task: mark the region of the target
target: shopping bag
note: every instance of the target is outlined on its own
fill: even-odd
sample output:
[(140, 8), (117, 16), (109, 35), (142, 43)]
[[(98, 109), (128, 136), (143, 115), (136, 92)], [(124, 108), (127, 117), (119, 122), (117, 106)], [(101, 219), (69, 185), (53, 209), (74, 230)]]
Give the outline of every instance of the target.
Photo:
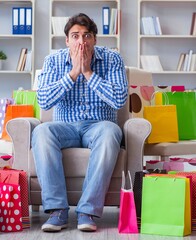
[(30, 90), (14, 90), (13, 93), (13, 98), (15, 99), (15, 103), (18, 104), (33, 105), (34, 109), (34, 117), (40, 119), (40, 107), (37, 100), (37, 95), (36, 91)]
[(123, 170), (122, 177), (122, 184), (120, 196), (120, 211), (119, 216), (118, 229), (119, 233), (138, 233), (137, 219), (136, 214), (136, 210), (135, 205), (134, 196), (131, 178), (130, 172), (128, 170), (128, 174), (130, 182), (130, 189), (125, 189), (125, 175)]
[(0, 232), (11, 232), (22, 231), (22, 220), (21, 199), (21, 190), (19, 185), (17, 184), (11, 184), (6, 182), (9, 182), (9, 175), (7, 175), (5, 179), (4, 178), (0, 184), (0, 211), (1, 215), (0, 220)]
[[(196, 103), (196, 93), (195, 91), (189, 92), (190, 91), (186, 91), (184, 92), (166, 92), (167, 95), (169, 100), (170, 104), (175, 104), (177, 109), (178, 130), (179, 134), (179, 140), (187, 140), (196, 139), (196, 113), (195, 109)], [(163, 96), (163, 102), (165, 101)]]
[(192, 204), (191, 203), (192, 208), (192, 230), (195, 231), (196, 231), (196, 172), (179, 172), (173, 171), (174, 174), (178, 176), (191, 177), (192, 181), (192, 200), (191, 198)]
[(157, 105), (145, 106), (144, 109), (144, 118), (148, 120), (151, 124), (152, 126), (152, 130), (149, 136), (146, 141), (148, 143), (172, 142), (178, 142), (179, 139), (178, 134), (178, 128), (177, 115), (176, 106), (174, 105), (169, 105), (165, 104), (167, 105)]
[(25, 171), (12, 169), (6, 168), (2, 168), (4, 169), (0, 169), (0, 183), (2, 183), (2, 181), (8, 177), (9, 183), (10, 184), (18, 185), (20, 187), (21, 207), (21, 214), (22, 224), (22, 228), (25, 229), (30, 227), (29, 206), (28, 189), (28, 185), (27, 174)]
[[(129, 86), (129, 107), (130, 117), (138, 117), (143, 118), (144, 116), (143, 117), (144, 106), (150, 106), (152, 97), (155, 92), (160, 92), (160, 93), (164, 92), (173, 91), (184, 91), (184, 86), (152, 86), (152, 82), (151, 84), (148, 84), (144, 81), (142, 85), (139, 81), (138, 84), (136, 86), (132, 85)], [(159, 97), (162, 99), (162, 95)], [(154, 100), (157, 101), (161, 101), (159, 100)], [(161, 102), (162, 105), (162, 100)]]
[(142, 198), (142, 204), (141, 227), (141, 233), (146, 234), (166, 235), (171, 236), (185, 236), (191, 234), (191, 211), (190, 188), (190, 178), (174, 177), (168, 177), (154, 176), (152, 177), (144, 177), (143, 181)]
[(14, 100), (10, 98), (4, 98), (0, 99), (0, 138), (2, 135), (3, 129), (5, 117), (7, 106), (14, 103)]
[(141, 219), (141, 211), (142, 197), (142, 193), (143, 177), (147, 174), (166, 174), (166, 171), (161, 169), (155, 168), (157, 169), (148, 169), (143, 171), (139, 171), (135, 173), (134, 183), (133, 185), (133, 189), (135, 200), (136, 210), (138, 226), (140, 229)]
[(1, 138), (5, 140), (10, 141), (10, 138), (7, 133), (6, 129), (6, 125), (9, 120), (20, 117), (33, 117), (34, 115), (34, 110), (33, 105), (18, 105), (14, 104), (12, 105), (8, 105), (7, 108), (5, 118), (3, 129), (2, 136)]

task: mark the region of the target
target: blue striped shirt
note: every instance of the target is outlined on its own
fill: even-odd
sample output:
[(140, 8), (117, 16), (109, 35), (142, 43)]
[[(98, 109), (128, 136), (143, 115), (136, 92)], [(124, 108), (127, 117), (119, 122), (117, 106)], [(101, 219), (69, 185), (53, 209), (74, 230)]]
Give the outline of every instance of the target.
[(120, 54), (107, 48), (95, 46), (91, 66), (93, 73), (88, 81), (85, 78), (81, 73), (75, 82), (70, 78), (69, 73), (72, 68), (72, 64), (68, 48), (59, 50), (57, 52), (46, 57), (44, 63), (41, 74), (38, 77), (38, 91), (37, 89), (38, 103), (42, 109), (47, 110), (54, 107), (54, 116), (53, 114), (54, 121), (72, 122), (84, 120), (107, 120), (115, 122), (117, 121), (117, 110), (121, 108), (125, 104), (128, 93), (128, 86), (124, 64)]

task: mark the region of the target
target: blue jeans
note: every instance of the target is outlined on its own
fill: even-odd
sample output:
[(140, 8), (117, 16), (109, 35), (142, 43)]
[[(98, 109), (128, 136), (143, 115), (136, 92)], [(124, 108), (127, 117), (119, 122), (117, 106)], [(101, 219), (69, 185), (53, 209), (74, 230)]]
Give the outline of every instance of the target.
[(62, 162), (62, 155), (61, 148), (82, 147), (91, 149), (91, 152), (82, 191), (82, 195), (77, 205), (76, 212), (81, 212), (99, 217), (102, 215), (105, 198), (110, 182), (111, 177), (115, 166), (119, 151), (122, 137), (122, 131), (119, 126), (112, 122), (106, 121), (99, 121), (90, 120), (86, 121), (83, 121), (71, 123), (57, 122), (47, 122), (39, 125), (34, 129), (32, 137), (32, 149), (34, 157), (37, 174), (42, 191), (42, 202), (45, 212), (52, 209), (69, 209), (64, 172)]

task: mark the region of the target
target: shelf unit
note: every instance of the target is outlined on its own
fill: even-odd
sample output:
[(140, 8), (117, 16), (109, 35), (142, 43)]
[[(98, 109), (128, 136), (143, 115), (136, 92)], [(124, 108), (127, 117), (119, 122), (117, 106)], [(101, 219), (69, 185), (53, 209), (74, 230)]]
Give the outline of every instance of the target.
[[(34, 25), (35, 13), (35, 0), (0, 0), (0, 20), (1, 24), (0, 33), (0, 50), (3, 50), (7, 54), (7, 59), (3, 65), (3, 70), (0, 71), (0, 82), (3, 80), (4, 84), (1, 83), (0, 97), (9, 97), (12, 95), (12, 91), (21, 87), (25, 89), (31, 89), (33, 85), (34, 73), (34, 29), (35, 23)], [(32, 7), (32, 34), (12, 34), (12, 7)], [(20, 54), (21, 48), (26, 48), (32, 51), (32, 70), (27, 72), (25, 71), (16, 71), (18, 61)]]
[[(119, 52), (120, 50), (120, 0), (88, 0), (84, 1), (80, 0), (50, 0), (50, 7), (49, 36), (49, 52), (56, 49), (64, 48), (66, 47), (65, 42), (65, 34), (59, 35), (54, 35), (52, 31), (52, 17), (69, 17), (76, 14), (80, 12), (86, 14), (94, 20), (97, 25), (98, 29), (97, 40), (97, 45), (106, 46), (112, 48), (117, 48)], [(102, 7), (106, 6), (112, 8), (116, 8), (118, 11), (118, 19), (117, 23), (118, 25), (118, 34), (112, 34), (114, 35), (106, 34), (102, 34)]]
[[(141, 68), (140, 55), (158, 55), (164, 71), (153, 72), (153, 77), (157, 84), (173, 85), (175, 80), (175, 85), (179, 84), (187, 86), (187, 88), (192, 87), (196, 88), (196, 71), (177, 71), (177, 67), (179, 59), (181, 53), (188, 53), (190, 49), (196, 54), (196, 36), (190, 35), (191, 23), (192, 17), (192, 13), (196, 11), (196, 0), (139, 0), (138, 3), (138, 67)], [(162, 35), (145, 35), (141, 33), (141, 18), (150, 16), (158, 16), (159, 18), (162, 31)], [(177, 83), (176, 78), (178, 78)]]

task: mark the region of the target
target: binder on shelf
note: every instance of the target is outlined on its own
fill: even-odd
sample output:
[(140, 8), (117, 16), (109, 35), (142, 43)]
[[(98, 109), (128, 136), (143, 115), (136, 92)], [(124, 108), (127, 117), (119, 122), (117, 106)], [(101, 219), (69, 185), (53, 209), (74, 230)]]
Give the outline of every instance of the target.
[(109, 29), (110, 15), (110, 8), (108, 7), (103, 7), (102, 10), (102, 15), (103, 29), (103, 34), (109, 34)]
[(26, 7), (25, 10), (25, 34), (32, 34), (32, 7)]
[(12, 34), (18, 34), (19, 32), (19, 8), (15, 7), (13, 7), (12, 10)]
[(19, 10), (19, 34), (25, 34), (25, 8), (24, 7), (20, 7)]

